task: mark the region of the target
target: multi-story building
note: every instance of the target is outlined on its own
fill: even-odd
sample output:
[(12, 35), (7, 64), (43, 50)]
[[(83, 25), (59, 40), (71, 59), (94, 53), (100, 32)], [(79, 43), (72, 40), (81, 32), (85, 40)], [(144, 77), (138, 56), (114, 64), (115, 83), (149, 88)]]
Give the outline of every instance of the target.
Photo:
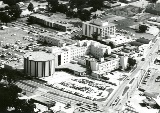
[(71, 31), (72, 27), (74, 27), (73, 24), (70, 24), (66, 22), (64, 22), (57, 18), (51, 17), (45, 15), (39, 14), (32, 14), (31, 16), (30, 14), (30, 19), (34, 22), (40, 24), (42, 24), (49, 27), (54, 28), (61, 31)]
[[(85, 66), (90, 69), (93, 73), (94, 74), (92, 75), (97, 74), (109, 72), (113, 70), (117, 69), (121, 66), (124, 68), (126, 68), (127, 60), (127, 58), (119, 57), (117, 55), (115, 56), (110, 55), (110, 53), (111, 55), (111, 49), (109, 46), (101, 44), (98, 42), (93, 41), (89, 40), (84, 40), (71, 45), (62, 47), (48, 47), (47, 49), (50, 54), (44, 53), (38, 52), (27, 53), (24, 57), (24, 65), (25, 73), (32, 76), (41, 77), (52, 75), (54, 72), (54, 68), (58, 68), (58, 67), (69, 63), (74, 61), (79, 64)], [(105, 57), (104, 53), (111, 56), (109, 57)]]
[(50, 53), (53, 53), (55, 56), (55, 65), (56, 67), (70, 62), (70, 61), (79, 56), (82, 56), (89, 53), (89, 47), (85, 45), (81, 46), (80, 47), (78, 43), (77, 45), (71, 45), (60, 48), (56, 47), (52, 47), (48, 49), (52, 52)]
[(128, 57), (126, 56), (120, 56), (122, 57), (112, 58), (108, 58), (102, 62), (92, 61), (90, 65), (91, 65), (92, 72), (92, 76), (100, 78), (99, 77), (105, 74), (107, 73), (105, 72), (109, 72), (116, 69), (120, 68), (121, 65), (122, 69), (126, 69), (127, 67)]
[(24, 70), (25, 74), (26, 74), (32, 77), (39, 77), (37, 78), (41, 77), (52, 76), (54, 74), (55, 70), (55, 66), (54, 55), (52, 54), (47, 53), (43, 52), (28, 52), (30, 53), (26, 53), (24, 56)]
[(85, 36), (89, 37), (93, 37), (93, 34), (96, 33), (102, 38), (105, 38), (110, 35), (115, 35), (116, 29), (115, 24), (104, 21), (97, 19), (98, 20), (93, 20), (85, 22), (82, 23), (82, 34)]
[(52, 52), (51, 53), (55, 54), (55, 66), (59, 66), (70, 62), (72, 60), (77, 58), (78, 57), (83, 56), (89, 54), (95, 57), (96, 58), (101, 58), (105, 55), (103, 54), (109, 54), (111, 53), (111, 49), (110, 47), (99, 43), (94, 41), (89, 41), (83, 40), (85, 41), (81, 41), (77, 42), (77, 44), (66, 46), (61, 48), (55, 47), (50, 48), (48, 49)]
[(110, 46), (105, 46), (107, 45), (100, 44), (96, 42), (92, 42), (90, 49), (90, 51), (91, 55), (92, 55), (96, 58), (103, 58), (105, 54), (109, 54), (107, 55), (111, 54), (111, 50)]

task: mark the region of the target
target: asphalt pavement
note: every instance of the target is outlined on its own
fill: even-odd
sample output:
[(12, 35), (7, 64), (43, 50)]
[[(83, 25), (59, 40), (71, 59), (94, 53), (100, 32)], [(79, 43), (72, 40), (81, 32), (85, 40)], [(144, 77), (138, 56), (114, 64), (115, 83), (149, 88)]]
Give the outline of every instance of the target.
[[(144, 61), (140, 61), (138, 65), (137, 64), (137, 68), (133, 71), (129, 77), (129, 79), (126, 79), (121, 85), (118, 89), (108, 101), (108, 103), (106, 103), (106, 109), (108, 108), (117, 109), (121, 109), (123, 105), (127, 102), (128, 98), (129, 97), (131, 96), (127, 94), (130, 94), (131, 91), (133, 95), (133, 91), (137, 86), (136, 82), (135, 80), (139, 80), (138, 79), (134, 79), (134, 81), (133, 82), (135, 81), (135, 83), (133, 83), (135, 85), (131, 86), (131, 87), (126, 94), (122, 97), (122, 94), (125, 88), (133, 78), (138, 77), (138, 76), (140, 73), (141, 69), (145, 70), (147, 71), (151, 63), (152, 60), (153, 62), (155, 58), (153, 53), (155, 53), (157, 51), (159, 43), (160, 43), (160, 39), (156, 41), (156, 42), (151, 49), (149, 49), (147, 54), (146, 56), (146, 60)], [(117, 99), (118, 96), (120, 99), (120, 100), (117, 105), (113, 106), (111, 105), (116, 102), (114, 101)]]

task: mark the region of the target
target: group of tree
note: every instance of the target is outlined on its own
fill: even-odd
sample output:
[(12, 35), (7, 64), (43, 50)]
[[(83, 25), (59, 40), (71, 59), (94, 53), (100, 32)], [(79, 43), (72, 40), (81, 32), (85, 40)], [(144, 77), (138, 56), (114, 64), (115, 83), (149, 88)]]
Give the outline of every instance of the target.
[(152, 3), (156, 4), (158, 0), (151, 0)]
[(83, 21), (89, 21), (91, 18), (90, 19), (91, 15), (91, 11), (86, 10), (82, 10), (74, 11), (72, 9), (68, 9), (66, 13), (66, 16), (70, 18), (78, 18), (82, 20)]
[(18, 5), (11, 5), (13, 6), (9, 6), (7, 9), (9, 10), (2, 12), (1, 11), (0, 18), (0, 19), (2, 23), (6, 23), (6, 24), (10, 22), (11, 20), (15, 20), (20, 17), (20, 15), (22, 11)]
[[(26, 1), (24, 0), (3, 0), (5, 4), (6, 3), (10, 5), (8, 6), (6, 6), (4, 10), (6, 10), (4, 12), (0, 12), (0, 19), (2, 23), (6, 23), (6, 24), (10, 22), (11, 20), (15, 20), (20, 17), (20, 15), (22, 12), (21, 8), (15, 3), (22, 1)], [(32, 3), (29, 3), (28, 8), (29, 11), (33, 11), (34, 7)]]
[[(81, 19), (82, 21), (86, 21), (90, 20), (91, 13), (92, 11), (96, 11), (98, 9), (102, 9), (103, 5), (103, 0), (69, 0), (69, 6), (63, 4), (59, 4), (58, 0), (47, 0), (49, 9), (49, 11), (54, 12), (52, 13), (58, 12), (65, 13), (67, 17), (73, 18), (77, 18), (77, 17)], [(86, 7), (93, 7), (91, 11), (89, 10), (84, 10), (82, 9)]]
[(8, 24), (11, 20), (11, 16), (6, 12), (1, 12), (0, 15), (0, 19), (2, 23), (6, 23), (7, 26), (7, 22)]
[(148, 29), (148, 26), (144, 25), (139, 25), (139, 32), (143, 33), (147, 31), (146, 30)]
[(73, 8), (78, 8), (78, 9), (84, 6), (85, 5), (89, 7), (93, 7), (94, 10), (101, 9), (103, 6), (103, 1), (105, 0), (69, 0), (70, 4), (70, 7)]
[(10, 5), (8, 6), (16, 5), (16, 3), (21, 2), (25, 2), (30, 0), (0, 0), (2, 1), (6, 4)]
[[(34, 110), (35, 106), (33, 101), (29, 100), (22, 100), (18, 98), (20, 93), (22, 92), (22, 89), (17, 86), (14, 84), (17, 79), (17, 76), (20, 75), (21, 75), (21, 73), (17, 71), (13, 71), (6, 69), (0, 69), (0, 113), (34, 113)], [(7, 110), (11, 109), (12, 107), (12, 111), (10, 112)]]
[(131, 67), (135, 66), (136, 62), (136, 60), (132, 58), (128, 58), (128, 63), (129, 65), (127, 66)]
[(50, 11), (55, 13), (56, 11), (57, 13), (58, 7), (58, 3), (59, 5), (58, 0), (47, 0), (49, 9)]

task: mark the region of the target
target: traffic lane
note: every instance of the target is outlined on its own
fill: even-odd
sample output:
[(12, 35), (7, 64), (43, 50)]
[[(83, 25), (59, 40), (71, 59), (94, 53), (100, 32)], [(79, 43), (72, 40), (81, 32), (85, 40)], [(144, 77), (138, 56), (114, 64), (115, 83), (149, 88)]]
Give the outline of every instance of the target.
[(159, 88), (160, 86), (160, 82), (157, 82), (155, 81), (158, 76), (160, 76), (160, 72), (156, 72), (153, 77), (152, 80), (153, 81), (148, 82), (151, 84), (149, 84), (147, 89), (151, 91), (157, 92), (160, 93), (160, 88)]
[(129, 91), (128, 89), (127, 93), (129, 94), (125, 94), (123, 98), (121, 98), (121, 102), (120, 100), (116, 107), (118, 109), (122, 108), (122, 107), (126, 102), (128, 99), (129, 98), (133, 95), (133, 93), (136, 89), (138, 85), (138, 78), (134, 78), (133, 81), (132, 80), (132, 79), (128, 82), (130, 83), (132, 81), (132, 83), (128, 85), (130, 85)]
[(117, 89), (116, 93), (114, 93), (112, 97), (111, 96), (110, 101), (109, 99), (106, 105), (108, 107), (113, 103), (118, 96), (118, 95), (122, 93), (123, 89), (127, 83), (128, 81), (129, 80), (125, 80), (119, 88)]
[[(137, 69), (130, 75), (134, 75), (129, 77), (131, 78), (130, 79), (125, 81), (122, 87), (123, 88), (118, 89), (121, 91), (117, 93), (119, 94), (116, 95), (120, 95), (121, 93), (121, 98), (124, 98), (120, 100), (124, 101), (122, 102), (118, 102), (121, 103), (122, 106), (124, 103), (126, 103), (127, 99), (126, 97), (131, 95), (127, 95), (127, 94), (129, 91), (133, 91), (129, 88), (130, 89), (126, 91), (128, 92), (123, 96), (122, 97), (122, 92), (123, 92), (126, 86), (126, 84), (130, 84), (129, 83), (134, 77), (138, 72), (140, 68), (141, 70), (141, 66), (144, 66), (148, 63), (146, 62), (147, 63), (142, 63), (142, 65), (137, 67)], [(112, 104), (114, 102), (113, 100)], [(135, 85), (134, 88), (136, 85), (135, 83)], [(136, 80), (135, 78), (134, 80)], [(133, 87), (133, 86), (132, 85), (132, 87)], [(115, 97), (115, 99), (116, 99), (116, 98)], [(113, 106), (112, 105), (112, 107), (113, 107)], [(115, 105), (115, 107), (116, 107), (116, 106)]]
[[(131, 75), (131, 79), (137, 74), (135, 73), (139, 73), (138, 72), (141, 68), (142, 66), (145, 70), (146, 69), (146, 65), (149, 64), (150, 61), (148, 59), (145, 63), (141, 62), (140, 61), (140, 65), (136, 67), (138, 68), (136, 69), (135, 69)], [(124, 80), (124, 84), (122, 84), (118, 91), (113, 95), (109, 103), (109, 104), (108, 104), (106, 105), (110, 105), (111, 102), (112, 104), (114, 98), (115, 100), (116, 98), (119, 94), (117, 94), (121, 91), (119, 90), (123, 91), (121, 90), (124, 89), (126, 85), (127, 81), (128, 83), (130, 82), (126, 80), (125, 82)], [(159, 44), (160, 39), (158, 40), (157, 40), (153, 47), (152, 46), (152, 50), (151, 48), (150, 50), (146, 56), (147, 57), (149, 57), (151, 53), (155, 52), (157, 47), (158, 42)], [(113, 97), (114, 96), (116, 97)]]

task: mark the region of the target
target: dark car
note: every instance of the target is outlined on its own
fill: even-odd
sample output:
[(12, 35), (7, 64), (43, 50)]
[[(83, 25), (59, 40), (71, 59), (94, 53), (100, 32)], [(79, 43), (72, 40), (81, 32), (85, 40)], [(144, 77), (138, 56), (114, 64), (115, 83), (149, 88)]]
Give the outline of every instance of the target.
[(145, 61), (145, 58), (142, 58), (141, 61)]

